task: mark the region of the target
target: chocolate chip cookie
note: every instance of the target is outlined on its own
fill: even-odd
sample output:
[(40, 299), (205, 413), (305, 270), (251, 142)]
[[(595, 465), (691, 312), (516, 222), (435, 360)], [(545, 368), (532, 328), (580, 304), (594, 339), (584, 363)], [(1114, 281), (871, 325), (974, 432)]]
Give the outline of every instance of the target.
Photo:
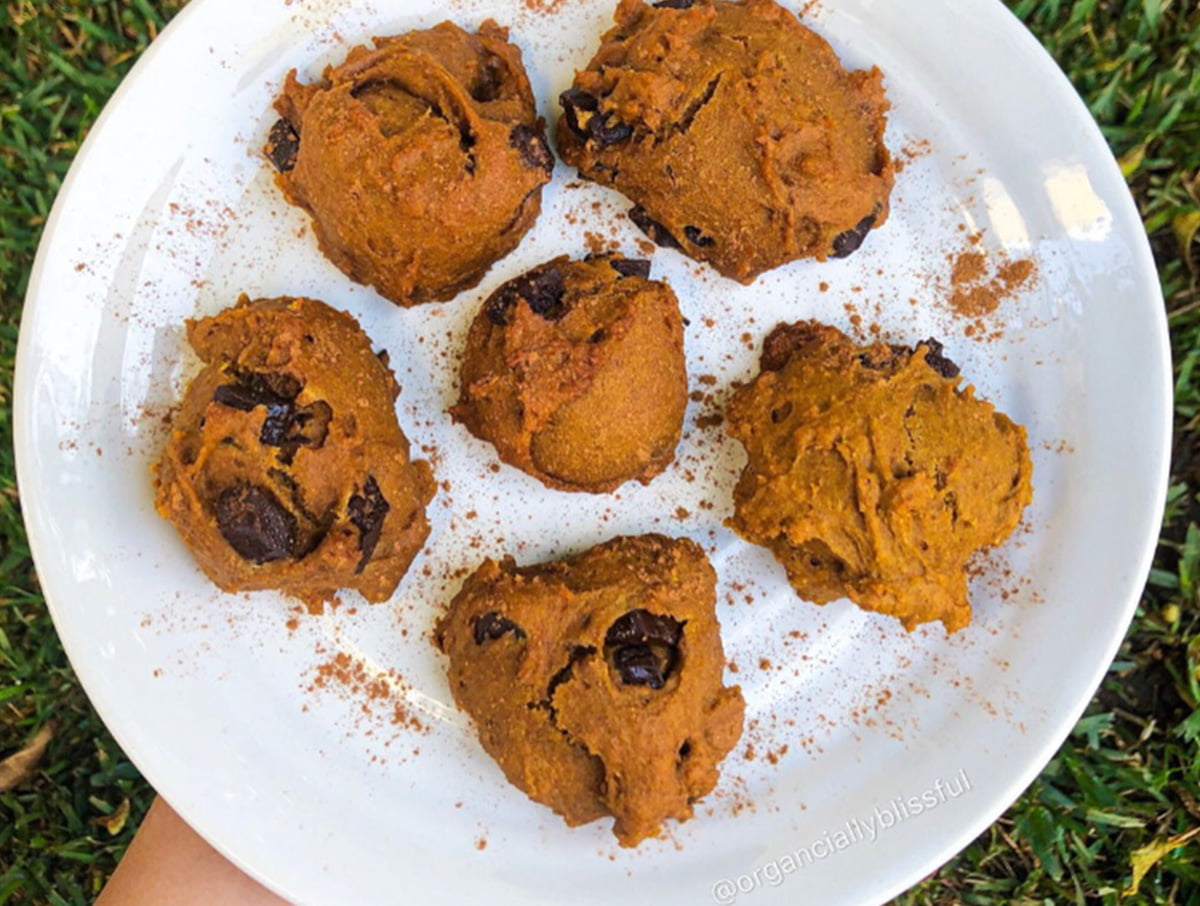
[(728, 408), (727, 431), (745, 445), (749, 460), (735, 489), (735, 514), (727, 523), (745, 539), (769, 548), (785, 568), (798, 595), (819, 604), (847, 596), (863, 608), (895, 616), (910, 630), (920, 623), (939, 620), (952, 633), (970, 622), (966, 565), (975, 552), (1001, 543), (1014, 531), (1031, 496), (1031, 462), (1024, 429), (962, 385), (959, 370), (934, 339), (911, 348), (878, 343), (860, 347), (835, 328), (811, 321), (779, 326), (765, 340), (761, 375), (734, 395)]
[(156, 504), (159, 514), (173, 523), (206, 575), (226, 592), (276, 588), (317, 608), (343, 588), (357, 589), (370, 602), (388, 600), (430, 533), (424, 510), (436, 490), (426, 461), (410, 461), (408, 441), (398, 425), (394, 407), (399, 388), (387, 363), (373, 352), (368, 338), (352, 317), (311, 298), (251, 300), (243, 296), (234, 308), (187, 325), (189, 342), (206, 365), (187, 389), (166, 448), (156, 467)]
[(328, 68), (319, 84), (302, 85), (292, 71), (275, 106), (280, 115), (265, 150), (279, 172), (277, 180), (290, 201), (310, 212), (322, 252), (345, 273), (401, 306), (448, 299), (476, 284), (493, 264), (513, 250), (539, 215), (541, 187), (549, 181), (554, 163), (518, 48), (507, 41), (507, 31), (489, 20), (473, 35), (451, 23), (354, 48), (341, 65)]
[(610, 254), (579, 261), (559, 257), (505, 284), (486, 301), (470, 328), (460, 375), (460, 400), (451, 413), (476, 436), (493, 443), (502, 460), (525, 471), (552, 489), (605, 493), (632, 479), (647, 483), (671, 464), (680, 438), (687, 401), (687, 381), (683, 342), (683, 320), (675, 295), (667, 284), (649, 279), (650, 262)]
[(611, 814), (619, 843), (630, 847), (658, 833), (664, 820), (691, 818), (694, 803), (716, 786), (719, 764), (741, 735), (744, 705), (740, 689), (722, 685), (725, 660), (715, 613), (715, 574), (702, 549), (692, 541), (648, 535), (617, 538), (563, 561), (520, 568), (511, 560), (487, 561), (470, 576), (435, 629), (436, 645), (449, 656), (449, 684), (457, 705), (473, 718), (481, 743), (511, 781), (534, 800), (551, 807), (573, 827)]
[(648, 5), (636, 0), (622, 0), (616, 12), (616, 26), (603, 36), (599, 51), (560, 100), (564, 111), (556, 129), (559, 154), (586, 178), (617, 188), (636, 204), (629, 216), (654, 242), (709, 263), (724, 275), (748, 284), (763, 272), (802, 257), (843, 257), (857, 250), (870, 230), (885, 222), (895, 172), (884, 138), (887, 104), (879, 70), (847, 72), (829, 45), (773, 0), (671, 0)]

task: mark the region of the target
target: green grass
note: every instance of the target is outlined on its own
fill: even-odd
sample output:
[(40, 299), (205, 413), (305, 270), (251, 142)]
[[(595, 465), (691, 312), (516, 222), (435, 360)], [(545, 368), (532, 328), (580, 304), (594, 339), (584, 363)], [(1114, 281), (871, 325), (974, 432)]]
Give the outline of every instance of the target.
[[(96, 717), (67, 662), (47, 614), (32, 567), (16, 494), (12, 445), (11, 389), (18, 323), (33, 254), (51, 204), (77, 148), (117, 82), (169, 16), (184, 4), (175, 0), (125, 2), (0, 0), (0, 501), (0, 758), (9, 754), (51, 719), (57, 732), (34, 778), (0, 797), (0, 903), (81, 906), (93, 900), (125, 848), (153, 795)], [(94, 822), (129, 801), (132, 815), (125, 828), (114, 835)]]
[[(1200, 837), (1177, 847), (1161, 846), (1200, 825), (1200, 338), (1200, 243), (1193, 241), (1200, 217), (1200, 12), (1193, 0), (1008, 0), (1064, 67), (1088, 103), (1124, 167), (1150, 233), (1166, 296), (1177, 370), (1176, 435), (1171, 496), (1155, 567), (1133, 627), (1101, 691), (1067, 743), (1023, 798), (954, 861), (897, 902), (914, 906), (1089, 904), (1200, 906)], [(113, 88), (164, 21), (184, 4), (178, 0), (0, 0), (0, 425), (0, 757), (6, 756), (51, 719), (57, 732), (36, 774), (16, 790), (0, 795), (0, 903), (84, 905), (92, 900), (119, 857), (150, 800), (151, 792), (103, 728), (77, 685), (47, 616), (30, 561), (15, 490), (10, 400), (18, 318), (38, 235), (73, 154)], [(115, 836), (96, 822), (129, 802), (131, 818)], [(1131, 896), (1133, 863), (1161, 854)]]

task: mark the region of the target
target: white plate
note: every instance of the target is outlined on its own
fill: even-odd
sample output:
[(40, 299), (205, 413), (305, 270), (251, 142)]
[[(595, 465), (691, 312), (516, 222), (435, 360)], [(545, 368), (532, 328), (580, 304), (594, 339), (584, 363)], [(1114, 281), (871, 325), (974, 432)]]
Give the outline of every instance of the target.
[[(472, 27), (491, 15), (513, 27), (546, 115), (611, 18), (612, 0), (545, 3), (492, 0), (410, 0), (406, 5), (318, 0), (195, 0), (148, 52), (111, 103), (76, 162), (44, 236), (25, 311), (17, 371), (16, 426), (22, 500), (44, 592), (71, 660), (104, 721), (152, 784), (216, 847), (285, 897), (307, 904), (644, 902), (881, 903), (934, 869), (992, 822), (1049, 760), (1096, 687), (1128, 624), (1149, 566), (1165, 490), (1170, 409), (1169, 348), (1158, 282), (1136, 211), (1100, 134), (1054, 63), (999, 3), (988, 0), (824, 0), (812, 21), (852, 66), (880, 65), (894, 106), (888, 142), (909, 152), (888, 224), (849, 260), (790, 265), (743, 289), (666, 251), (656, 255), (655, 274), (670, 278), (692, 323), (687, 339), (693, 386), (707, 392), (752, 375), (762, 335), (779, 320), (817, 317), (846, 326), (854, 309), (902, 342), (938, 335), (985, 395), (1030, 429), (1036, 494), (1018, 538), (992, 556), (974, 588), (975, 624), (951, 639), (937, 626), (906, 635), (896, 622), (838, 603), (822, 609), (794, 599), (773, 561), (721, 528), (742, 454), (715, 429), (693, 426), (712, 406), (694, 403), (678, 465), (648, 488), (628, 487), (606, 499), (550, 493), (511, 468), (492, 473), (493, 452), (447, 419), (457, 353), (476, 305), (500, 282), (559, 252), (582, 253), (589, 230), (634, 250), (637, 237), (616, 195), (576, 183), (561, 165), (535, 232), (476, 289), (452, 303), (402, 311), (349, 282), (319, 256), (304, 217), (281, 200), (259, 151), (273, 118), (268, 105), (290, 66), (312, 77), (351, 42), (452, 19)], [(576, 831), (505, 783), (450, 705), (441, 661), (426, 637), (436, 612), (481, 557), (511, 551), (524, 563), (579, 549), (609, 536), (653, 530), (693, 535), (710, 550), (721, 577), (719, 619), (748, 704), (749, 731), (696, 818), (632, 853), (616, 848), (604, 821)], [(202, 578), (171, 528), (154, 514), (149, 468), (165, 438), (164, 417), (197, 366), (181, 334), (184, 318), (220, 311), (240, 294), (310, 294), (352, 311), (399, 367), (401, 423), (447, 484), (432, 506), (433, 540), (391, 604), (299, 619), (278, 595), (223, 596)], [(1002, 338), (972, 340), (945, 305), (948, 254), (964, 247), (960, 225), (983, 231), (985, 248), (1037, 261), (1038, 284), (1001, 306)], [(404, 678), (392, 684), (425, 731), (392, 724), (390, 703), (312, 686), (318, 666), (338, 652)]]

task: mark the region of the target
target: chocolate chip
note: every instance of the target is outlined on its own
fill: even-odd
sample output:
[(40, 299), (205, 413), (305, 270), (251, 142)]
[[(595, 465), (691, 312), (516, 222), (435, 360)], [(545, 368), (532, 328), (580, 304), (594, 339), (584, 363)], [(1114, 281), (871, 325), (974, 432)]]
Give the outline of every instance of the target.
[(634, 132), (633, 127), (616, 119), (615, 114), (611, 113), (599, 114), (599, 99), (577, 87), (573, 87), (560, 95), (560, 103), (564, 110), (564, 117), (569, 129), (585, 141), (590, 141), (603, 148), (626, 141), (632, 137)]
[(220, 385), (214, 392), (214, 402), (248, 413), (261, 405), (268, 410), (260, 432), (259, 441), (265, 445), (290, 449), (288, 462), (300, 445), (319, 449), (324, 444), (332, 412), (328, 404), (320, 400), (302, 408), (295, 405), (295, 399), (302, 388), (300, 382), (294, 377), (285, 373), (240, 373), (234, 384)]
[(625, 685), (643, 685), (655, 689), (661, 689), (677, 664), (679, 654), (678, 649), (684, 624), (669, 617), (656, 615), (640, 609), (625, 614), (610, 627), (605, 638), (605, 653)]
[(523, 163), (530, 168), (540, 168), (548, 174), (552, 173), (554, 168), (554, 158), (545, 135), (543, 123), (536, 126), (521, 123), (515, 126), (510, 134), (510, 145), (520, 152)]
[(625, 278), (636, 277), (644, 279), (649, 279), (651, 271), (651, 262), (646, 259), (632, 259), (620, 257), (614, 257), (609, 260), (612, 269)]
[(359, 547), (362, 556), (355, 570), (356, 574), (361, 573), (371, 558), (380, 539), (385, 519), (391, 507), (384, 497), (374, 476), (368, 476), (360, 493), (356, 493), (349, 498), (347, 512), (350, 520), (360, 532)]
[(495, 612), (489, 612), (475, 618), (473, 633), (475, 643), (480, 646), (486, 641), (499, 639), (504, 635), (511, 632), (517, 640), (526, 638), (526, 634), (517, 624)]
[(589, 133), (582, 120), (580, 113), (595, 113), (598, 109), (599, 103), (597, 98), (577, 87), (572, 87), (560, 95), (559, 101), (564, 111), (564, 117), (568, 126), (576, 135), (585, 140), (589, 137)]
[(943, 354), (944, 350), (943, 344), (934, 338), (929, 338), (921, 342), (927, 349), (925, 360), (935, 372), (946, 378), (951, 379), (959, 376), (961, 370), (955, 362)]
[(509, 325), (512, 311), (522, 298), (532, 311), (548, 321), (557, 321), (566, 315), (568, 308), (564, 305), (565, 287), (562, 275), (555, 267), (541, 267), (517, 277), (500, 287), (485, 303), (485, 314), (493, 324), (503, 327)]
[(294, 444), (319, 449), (323, 446), (327, 436), (329, 424), (332, 418), (332, 408), (325, 402), (319, 400), (310, 405), (296, 409), (293, 415), (291, 428), (284, 440), (284, 444)]
[(268, 446), (281, 447), (285, 446), (288, 437), (292, 426), (295, 411), (292, 403), (287, 402), (280, 404), (267, 405), (267, 413), (262, 426), (259, 439), (261, 443)]
[(509, 323), (509, 316), (512, 306), (515, 305), (515, 300), (497, 293), (488, 299), (484, 307), (485, 314), (490, 322), (498, 327), (506, 327)]
[(682, 246), (666, 227), (651, 218), (647, 212), (642, 206), (638, 205), (631, 209), (628, 214), (633, 223), (640, 229), (654, 242), (661, 247), (678, 250), (682, 250)]
[(251, 411), (259, 405), (269, 405), (274, 399), (274, 395), (266, 399), (262, 398), (255, 390), (244, 384), (219, 385), (215, 390), (213, 396), (214, 401), (224, 406), (246, 412)]
[(565, 285), (561, 274), (557, 269), (550, 268), (527, 275), (523, 278), (519, 278), (520, 284), (516, 290), (535, 313), (547, 320), (554, 321), (558, 320), (566, 314), (566, 309), (563, 303), (565, 292)]
[(303, 446), (319, 449), (325, 442), (329, 422), (332, 416), (331, 408), (323, 401), (318, 401), (310, 406), (298, 407), (291, 401), (267, 406), (267, 413), (260, 432), (259, 440), (263, 445), (290, 449), (289, 463), (297, 448)]
[(625, 614), (610, 627), (606, 635), (605, 645), (620, 645), (636, 642), (650, 641), (670, 645), (676, 645), (680, 637), (683, 624), (670, 617), (656, 615), (644, 609), (639, 609)]
[(843, 258), (847, 257), (859, 249), (876, 221), (877, 213), (872, 213), (860, 221), (853, 229), (839, 234), (833, 241), (833, 258)]
[(793, 357), (811, 355), (822, 347), (822, 335), (820, 329), (812, 322), (797, 322), (793, 324), (780, 323), (765, 338), (761, 355), (761, 368), (765, 371), (781, 371)]
[(255, 485), (241, 485), (224, 490), (216, 501), (215, 514), (218, 527), (223, 537), (239, 556), (260, 565), (290, 557), (297, 546), (297, 519), (269, 490)]
[(214, 401), (229, 407), (248, 412), (259, 406), (277, 406), (289, 403), (294, 400), (301, 390), (301, 383), (290, 374), (282, 373), (235, 372), (235, 380), (234, 384), (220, 385), (214, 392)]
[(669, 666), (650, 645), (626, 645), (615, 650), (612, 656), (614, 665), (618, 671), (624, 685), (643, 685), (655, 689), (661, 689), (664, 684)]
[(632, 137), (634, 131), (633, 127), (616, 119), (614, 114), (608, 113), (602, 115), (594, 113), (588, 121), (588, 131), (591, 138), (598, 147), (603, 148), (626, 141)]
[(872, 347), (866, 352), (857, 355), (857, 361), (865, 368), (878, 371), (895, 371), (898, 363), (912, 356), (914, 351), (911, 347), (889, 343), (888, 352), (884, 352), (878, 347)]
[(295, 167), (298, 154), (300, 139), (298, 132), (288, 120), (281, 118), (272, 126), (265, 149), (265, 154), (278, 171), (285, 173), (292, 171)]
[(687, 241), (699, 247), (709, 247), (715, 245), (715, 240), (709, 236), (703, 234), (700, 229), (694, 226), (689, 225), (684, 227), (684, 233)]
[[(869, 351), (858, 356), (858, 360), (865, 368), (882, 371), (894, 370), (899, 363), (912, 357), (917, 352), (911, 345), (889, 344), (890, 355), (882, 354), (874, 347)], [(944, 350), (943, 344), (932, 337), (917, 344), (926, 347), (925, 360), (936, 373), (948, 379), (956, 378), (961, 372), (958, 365), (943, 354)]]
[(652, 4), (654, 8), (661, 9), (683, 10), (690, 9), (694, 4), (695, 0), (660, 0)]

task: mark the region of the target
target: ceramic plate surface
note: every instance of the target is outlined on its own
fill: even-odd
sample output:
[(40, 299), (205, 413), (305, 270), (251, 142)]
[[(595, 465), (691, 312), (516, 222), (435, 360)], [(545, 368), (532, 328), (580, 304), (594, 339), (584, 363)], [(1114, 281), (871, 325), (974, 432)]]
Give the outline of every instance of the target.
[[(651, 902), (878, 904), (918, 881), (989, 825), (1045, 765), (1087, 703), (1126, 630), (1149, 566), (1165, 491), (1170, 409), (1169, 349), (1156, 275), (1137, 213), (1100, 134), (1057, 67), (1001, 4), (987, 0), (824, 0), (806, 15), (852, 67), (880, 66), (893, 106), (887, 139), (902, 164), (889, 221), (846, 261), (794, 263), (742, 288), (668, 250), (655, 255), (654, 274), (673, 283), (684, 309), (693, 399), (677, 464), (657, 481), (601, 498), (553, 493), (508, 467), (446, 416), (466, 327), (481, 301), (501, 282), (550, 257), (610, 245), (636, 253), (639, 234), (622, 215), (629, 204), (559, 166), (536, 230), (474, 290), (447, 304), (402, 311), (346, 279), (320, 256), (304, 215), (284, 203), (259, 152), (274, 118), (268, 106), (292, 66), (310, 80), (354, 43), (451, 19), (474, 28), (490, 16), (512, 27), (546, 117), (611, 20), (612, 0), (407, 0), (403, 3), (305, 0), (195, 0), (151, 48), (112, 102), (78, 158), (43, 239), (22, 325), (15, 405), (22, 500), (45, 594), (70, 658), (103, 719), (152, 784), (215, 846), (284, 896), (303, 904)], [(436, 614), (482, 557), (512, 553), (522, 564), (574, 552), (615, 535), (653, 531), (692, 536), (707, 548), (720, 575), (719, 610), (731, 672), (747, 697), (747, 733), (694, 819), (630, 853), (616, 846), (605, 821), (574, 830), (508, 785), (451, 705), (442, 661), (427, 638)], [(913, 632), (842, 602), (820, 608), (794, 599), (774, 561), (722, 528), (743, 454), (713, 423), (732, 382), (753, 376), (762, 337), (778, 321), (813, 317), (906, 344), (936, 335), (982, 394), (1029, 429), (1036, 497), (1014, 539), (978, 562), (973, 625), (949, 639), (939, 624)], [(221, 311), (239, 295), (312, 295), (353, 313), (398, 369), (401, 425), (438, 472), (431, 542), (391, 603), (370, 607), (348, 594), (336, 612), (309, 618), (276, 594), (224, 596), (203, 578), (172, 529), (153, 512), (150, 467), (165, 442), (167, 417), (199, 365), (184, 343), (183, 320)], [(981, 321), (959, 316), (951, 305), (953, 264), (974, 249), (993, 267), (1029, 260), (1037, 273)]]

